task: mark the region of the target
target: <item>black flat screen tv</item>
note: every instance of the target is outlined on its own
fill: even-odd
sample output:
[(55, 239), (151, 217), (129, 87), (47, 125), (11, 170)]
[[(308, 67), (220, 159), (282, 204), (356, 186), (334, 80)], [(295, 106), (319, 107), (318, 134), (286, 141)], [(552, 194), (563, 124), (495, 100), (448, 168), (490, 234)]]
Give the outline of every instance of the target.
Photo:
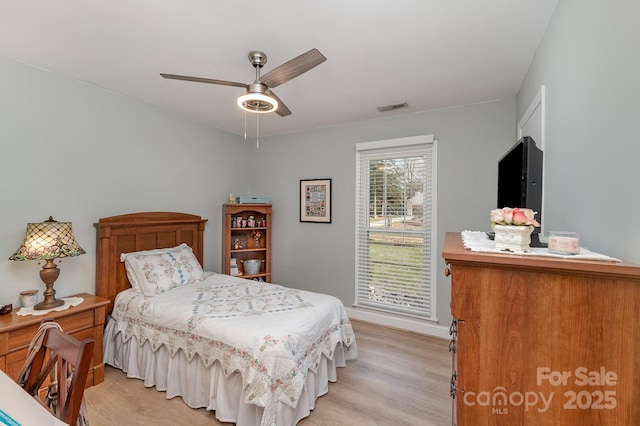
[[(523, 137), (502, 156), (498, 163), (497, 208), (512, 207), (529, 208), (537, 212), (535, 219), (542, 224), (542, 187), (543, 153), (536, 145), (532, 137)], [(539, 244), (538, 235), (540, 228), (536, 227), (532, 236), (532, 246)]]

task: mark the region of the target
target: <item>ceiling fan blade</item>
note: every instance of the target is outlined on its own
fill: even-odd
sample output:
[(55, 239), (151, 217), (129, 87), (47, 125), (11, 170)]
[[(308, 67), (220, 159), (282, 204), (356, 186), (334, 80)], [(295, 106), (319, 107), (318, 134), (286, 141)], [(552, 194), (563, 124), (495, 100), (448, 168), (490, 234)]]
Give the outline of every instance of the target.
[(181, 80), (195, 82), (213, 84), (231, 86), (237, 87), (248, 88), (248, 84), (229, 81), (213, 79), (196, 77), (187, 76), (171, 74), (166, 74), (162, 73), (160, 74), (163, 78), (170, 79)]
[(284, 117), (289, 115), (292, 113), (287, 106), (283, 103), (281, 99), (277, 97), (273, 91), (269, 90), (268, 95), (275, 99), (278, 103), (278, 109), (275, 111), (279, 116)]
[(277, 67), (260, 78), (261, 82), (271, 88), (276, 87), (294, 78), (326, 61), (326, 57), (314, 48)]

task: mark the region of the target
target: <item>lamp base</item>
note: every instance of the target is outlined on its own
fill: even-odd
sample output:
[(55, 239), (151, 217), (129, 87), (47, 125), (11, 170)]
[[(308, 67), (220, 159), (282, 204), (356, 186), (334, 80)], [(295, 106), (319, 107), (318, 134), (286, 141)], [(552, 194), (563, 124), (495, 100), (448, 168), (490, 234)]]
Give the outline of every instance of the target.
[(49, 300), (49, 301), (46, 300), (40, 303), (36, 304), (33, 308), (35, 310), (46, 310), (58, 307), (64, 305), (64, 301), (53, 298), (53, 300)]
[(46, 290), (44, 292), (44, 298), (43, 302), (36, 304), (33, 309), (36, 310), (44, 310), (58, 307), (64, 304), (64, 301), (55, 299), (55, 291), (53, 286), (55, 281), (58, 277), (60, 271), (52, 259), (47, 259), (45, 264), (40, 272), (40, 277), (46, 286)]

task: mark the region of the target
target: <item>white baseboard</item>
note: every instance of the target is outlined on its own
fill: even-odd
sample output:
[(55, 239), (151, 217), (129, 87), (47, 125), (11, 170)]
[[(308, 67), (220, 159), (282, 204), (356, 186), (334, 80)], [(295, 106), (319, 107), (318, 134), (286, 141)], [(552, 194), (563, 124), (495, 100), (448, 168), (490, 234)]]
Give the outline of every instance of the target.
[(451, 338), (449, 334), (449, 326), (444, 326), (423, 320), (404, 317), (397, 315), (374, 311), (357, 307), (345, 307), (347, 313), (351, 319), (359, 320), (377, 324), (398, 329), (414, 332), (448, 340)]

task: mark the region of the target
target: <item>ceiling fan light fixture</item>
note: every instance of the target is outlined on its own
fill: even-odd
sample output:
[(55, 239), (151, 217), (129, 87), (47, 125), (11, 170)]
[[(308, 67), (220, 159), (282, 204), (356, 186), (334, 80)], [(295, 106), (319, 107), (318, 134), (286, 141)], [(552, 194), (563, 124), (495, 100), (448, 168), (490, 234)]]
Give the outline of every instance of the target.
[(302, 54), (269, 71), (262, 79), (260, 75), (260, 70), (267, 62), (267, 56), (263, 52), (253, 51), (249, 53), (248, 58), (256, 73), (255, 81), (251, 84), (247, 84), (231, 81), (172, 74), (161, 73), (162, 78), (245, 88), (247, 92), (237, 99), (238, 106), (245, 111), (255, 113), (264, 113), (275, 112), (281, 117), (289, 116), (291, 112), (287, 106), (272, 92), (272, 88), (279, 86), (319, 65), (328, 59), (314, 48)]
[(237, 98), (237, 105), (242, 109), (249, 112), (258, 113), (267, 113), (272, 112), (278, 109), (278, 104), (277, 100), (265, 94), (259, 93), (247, 93)]

